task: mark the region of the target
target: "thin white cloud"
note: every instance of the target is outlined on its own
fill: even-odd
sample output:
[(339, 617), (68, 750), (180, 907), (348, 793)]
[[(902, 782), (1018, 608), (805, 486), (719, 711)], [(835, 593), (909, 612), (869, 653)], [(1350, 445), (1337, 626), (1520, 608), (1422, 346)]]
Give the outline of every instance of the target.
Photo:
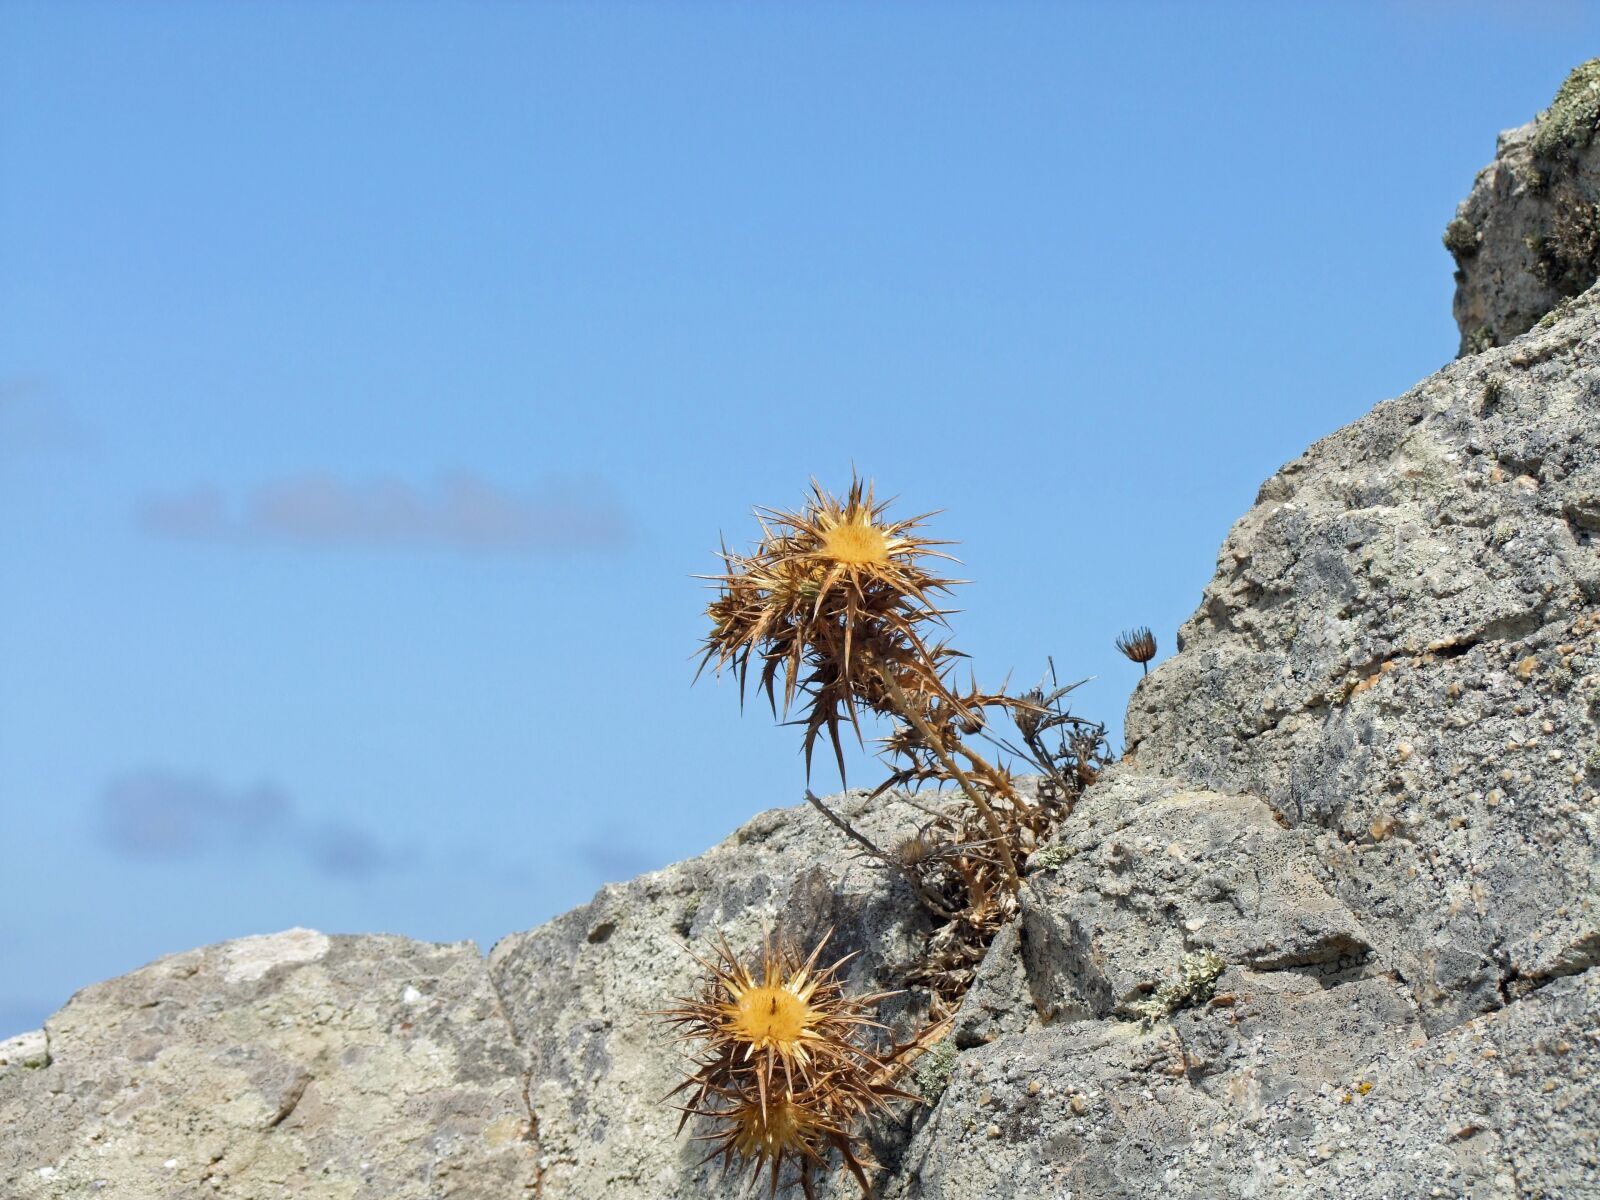
[(232, 790), (203, 775), (149, 768), (118, 775), (103, 790), (94, 814), (96, 839), (121, 858), (152, 862), (190, 861), (208, 857), (274, 855), (300, 859), (331, 878), (361, 879), (402, 864), (406, 859), (368, 831), (344, 823), (306, 821), (283, 792), (269, 784)]
[(148, 533), (178, 539), (241, 543), (269, 542), (339, 548), (449, 549), (482, 553), (545, 554), (614, 549), (628, 541), (628, 524), (620, 507), (603, 486), (551, 482), (527, 496), (504, 489), (463, 472), (444, 478), (430, 488), (395, 480), (356, 485), (328, 474), (311, 474), (261, 485), (236, 504), (216, 487), (204, 486), (187, 492), (148, 497), (138, 506), (138, 522)]

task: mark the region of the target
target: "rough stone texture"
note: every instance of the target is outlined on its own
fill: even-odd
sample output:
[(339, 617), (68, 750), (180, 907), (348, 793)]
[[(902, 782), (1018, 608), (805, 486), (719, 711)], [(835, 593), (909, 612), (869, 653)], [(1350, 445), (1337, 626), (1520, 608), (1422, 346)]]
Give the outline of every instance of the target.
[(1224, 974), (1217, 1002), (1153, 1029), (1121, 1022), (1080, 1022), (1005, 1038), (961, 1056), (949, 1086), (885, 1196), (890, 1200), (969, 1200), (1015, 1196), (1084, 1197), (1591, 1197), (1600, 1193), (1600, 1165), (1594, 1089), (1600, 1066), (1600, 981), (1591, 970), (1429, 1041), (1407, 1018), (1407, 1000), (1379, 979), (1325, 990), (1314, 982), (1240, 972)]
[[(757, 949), (769, 928), (806, 945), (831, 929), (828, 958), (856, 952), (848, 974), (851, 990), (882, 990), (917, 952), (928, 926), (906, 885), (864, 860), (856, 846), (810, 807), (764, 812), (703, 856), (601, 891), (591, 903), (531, 932), (510, 936), (495, 947), (489, 963), (514, 1025), (532, 1060), (532, 1106), (538, 1114), (546, 1196), (642, 1197), (720, 1195), (718, 1169), (696, 1167), (705, 1147), (676, 1136), (679, 1114), (660, 1101), (682, 1078), (680, 1054), (651, 1012), (695, 991), (702, 973), (685, 946), (698, 950), (720, 933), (736, 947)], [(828, 800), (879, 845), (891, 846), (924, 819), (917, 811), (885, 797), (867, 807), (859, 794)], [(883, 1016), (892, 1020), (898, 1010), (892, 1002)]]
[(1263, 485), (1258, 504), (1231, 531), (1200, 609), (1179, 633), (1181, 652), (1149, 675), (1129, 705), (1127, 740), (1142, 769), (1217, 790), (1257, 794), (1292, 827), (1321, 830), (1330, 890), (1350, 907), (1382, 959), (1408, 980), (1431, 1029), (1445, 1028), (1539, 982), (1593, 966), (1600, 946), (1597, 707), (1600, 689), (1600, 292), (1590, 292), (1510, 347), (1464, 359), (1312, 448)]
[(1323, 886), (1330, 881), (1309, 832), (1283, 829), (1267, 806), (1252, 796), (1173, 790), (1166, 782), (1117, 776), (1090, 792), (1057, 845), (1070, 854), (1058, 867), (1031, 874), (1023, 910), (1030, 984), (1037, 1007), (1058, 1017), (1135, 1017), (1135, 1005), (1176, 972), (1185, 953), (1213, 949), (1227, 962), (1266, 971), (1305, 966), (1334, 971), (1364, 962), (1370, 946), (1358, 919)]
[[(1277, 474), (1228, 538), (1200, 609), (1180, 633), (1180, 652), (1139, 685), (1127, 718), (1130, 757), (1091, 791), (1057, 841), (1035, 857), (1024, 898), (1019, 962), (988, 971), (978, 1032), (993, 1039), (957, 1057), (949, 1086), (915, 1134), (885, 1192), (889, 1197), (1114, 1196), (1600, 1196), (1600, 1031), (1600, 737), (1600, 288), (1559, 307), (1512, 346), (1461, 361), (1319, 444)], [(1228, 961), (1212, 999), (1156, 1021), (1135, 1020), (1138, 1002), (1177, 975), (1185, 956), (1208, 948)], [(1020, 978), (1010, 1015), (999, 985)]]
[(1533, 122), (1500, 135), (1495, 160), (1481, 172), (1444, 233), (1444, 243), (1457, 262), (1455, 308), (1463, 355), (1505, 344), (1528, 330), (1561, 299), (1583, 292), (1600, 276), (1600, 91), (1600, 58), (1577, 67), (1548, 110)]
[(46, 1025), (49, 1065), (0, 1068), (0, 1194), (11, 1200), (92, 1196), (199, 1198), (309, 1197), (346, 1200), (530, 1195), (538, 1180), (523, 1062), (477, 949), (470, 943), (438, 947), (397, 937), (336, 937), (296, 930), (180, 954), (81, 992)]
[(10, 1068), (22, 1069), (26, 1068), (37, 1069), (49, 1064), (48, 1038), (42, 1029), (25, 1033), (0, 1042), (0, 1072)]
[[(1467, 265), (1461, 305), (1504, 347), (1471, 355), (1319, 443), (1272, 477), (1224, 543), (1216, 574), (1171, 658), (1139, 684), (1126, 719), (1129, 754), (1082, 798), (1067, 827), (1028, 861), (1020, 921), (995, 940), (933, 1072), (918, 1072), (931, 1102), (875, 1138), (884, 1200), (1110, 1197), (1600, 1197), (1600, 288), (1548, 308), (1561, 287), (1536, 295), (1517, 244), (1549, 225), (1558, 189), (1588, 187), (1594, 107), (1583, 72), (1538, 124), (1507, 136), (1451, 236)], [(678, 1080), (679, 1056), (651, 1012), (694, 988), (698, 971), (685, 949), (719, 933), (748, 953), (772, 926), (803, 942), (830, 928), (854, 989), (892, 988), (928, 929), (912, 896), (811, 808), (764, 813), (704, 856), (602, 891), (587, 906), (497, 946), (486, 965), (473, 948), (295, 932), (183, 954), (80, 994), (39, 1033), (0, 1046), (0, 1196), (180, 1197), (514, 1197), (706, 1200), (745, 1192), (709, 1169), (661, 1099)], [(894, 798), (833, 800), (878, 844), (894, 844), (921, 816)], [(1574, 168), (1538, 191), (1527, 172), (1546, 159)], [(1174, 986), (1209, 956), (1208, 991)], [(818, 1196), (855, 1196), (854, 1184), (833, 1174)], [(917, 1015), (901, 997), (882, 1014), (902, 1026)]]

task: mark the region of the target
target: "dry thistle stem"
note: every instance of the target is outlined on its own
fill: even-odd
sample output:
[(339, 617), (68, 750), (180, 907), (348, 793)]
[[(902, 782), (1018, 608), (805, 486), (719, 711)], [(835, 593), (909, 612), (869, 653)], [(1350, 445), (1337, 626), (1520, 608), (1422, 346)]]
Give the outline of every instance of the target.
[(726, 1170), (749, 1166), (756, 1177), (766, 1170), (774, 1194), (786, 1164), (796, 1162), (806, 1196), (813, 1195), (811, 1175), (833, 1149), (869, 1197), (865, 1170), (871, 1159), (859, 1144), (862, 1124), (886, 1110), (891, 1100), (916, 1098), (892, 1086), (924, 1041), (895, 1046), (884, 1056), (875, 1055), (860, 1042), (866, 1031), (883, 1028), (869, 1013), (892, 992), (847, 998), (838, 977), (849, 955), (824, 968), (816, 965), (827, 940), (825, 935), (806, 958), (770, 937), (762, 954), (759, 975), (743, 964), (723, 939), (710, 959), (698, 959), (707, 972), (699, 995), (657, 1015), (680, 1028), (680, 1040), (702, 1043), (691, 1074), (671, 1093), (689, 1092), (681, 1126), (692, 1114), (709, 1118), (721, 1128), (697, 1138), (713, 1145), (704, 1162), (720, 1156)]
[[(1102, 725), (1073, 716), (1061, 701), (1077, 684), (1050, 686), (1015, 697), (955, 684), (954, 663), (964, 656), (931, 635), (950, 612), (935, 602), (959, 582), (934, 573), (934, 560), (953, 560), (921, 529), (926, 516), (892, 521), (868, 484), (855, 477), (843, 499), (829, 495), (815, 482), (799, 511), (756, 509), (762, 536), (748, 555), (721, 548), (724, 573), (710, 576), (719, 592), (707, 609), (712, 626), (703, 646), (699, 670), (731, 668), (744, 698), (751, 662), (759, 663), (758, 682), (777, 716), (780, 675), (784, 715), (802, 697), (807, 780), (816, 739), (826, 729), (844, 777), (840, 726), (847, 720), (862, 739), (860, 713), (893, 722), (882, 749), (893, 771), (873, 794), (928, 785), (957, 787), (968, 803), (930, 809), (914, 853), (885, 852), (807, 790), (807, 801), (885, 868), (899, 872), (934, 919), (925, 952), (904, 982), (928, 986), (934, 1021), (953, 1011), (993, 935), (1017, 913), (1021, 864), (1046, 839), (1109, 758)], [(1022, 794), (1005, 760), (992, 761), (974, 747), (979, 739), (1035, 766), (1045, 777), (1034, 796)], [(1011, 715), (1023, 740), (1021, 749), (997, 735), (990, 709)]]
[(763, 536), (750, 556), (721, 549), (726, 572), (714, 577), (721, 594), (707, 607), (712, 623), (700, 664), (735, 670), (743, 697), (751, 656), (761, 658), (760, 684), (777, 714), (776, 681), (784, 676), (784, 713), (801, 692), (809, 699), (804, 747), (808, 776), (816, 737), (826, 728), (843, 778), (844, 766), (839, 726), (847, 717), (860, 738), (859, 709), (905, 721), (914, 778), (953, 781), (961, 787), (982, 818), (989, 841), (1013, 893), (1021, 887), (1012, 842), (989, 797), (1019, 803), (1007, 772), (993, 767), (963, 743), (960, 735), (984, 728), (983, 708), (1011, 702), (973, 689), (962, 695), (949, 682), (950, 660), (959, 656), (943, 644), (928, 644), (927, 627), (948, 615), (930, 599), (959, 582), (934, 575), (924, 560), (951, 557), (932, 547), (943, 545), (916, 532), (926, 515), (891, 522), (885, 518), (886, 503), (875, 503), (872, 486), (855, 477), (844, 500), (832, 497), (813, 480), (811, 497), (799, 512), (757, 509)]
[(1153, 660), (1158, 649), (1154, 636), (1148, 627), (1139, 627), (1121, 634), (1115, 640), (1116, 648), (1129, 659), (1141, 665), (1144, 673), (1148, 672), (1148, 662)]

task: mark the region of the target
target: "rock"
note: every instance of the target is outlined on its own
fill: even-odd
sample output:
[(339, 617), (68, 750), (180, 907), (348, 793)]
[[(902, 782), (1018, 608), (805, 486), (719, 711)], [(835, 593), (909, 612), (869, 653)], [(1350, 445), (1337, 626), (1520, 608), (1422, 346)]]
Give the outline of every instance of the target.
[(1003, 927), (990, 947), (973, 983), (961, 1003), (950, 1038), (956, 1048), (965, 1049), (984, 1044), (1005, 1033), (1019, 1032), (1034, 1025), (1034, 1012), (1018, 1003), (1020, 997), (1029, 995), (1037, 1008), (1042, 1000), (1031, 991), (1030, 975), (1024, 962), (1020, 922), (1013, 922)]
[(10, 1068), (23, 1069), (37, 1069), (48, 1065), (50, 1061), (47, 1036), (43, 1030), (36, 1030), (0, 1041), (0, 1071)]
[(0, 1195), (17, 1200), (87, 1196), (424, 1198), (528, 1195), (539, 1181), (523, 1061), (479, 953), (470, 942), (440, 947), (393, 936), (331, 937), (303, 929), (179, 954), (80, 993), (46, 1025), (49, 1063), (32, 1070), (0, 1067)]
[(1079, 851), (1058, 869), (1031, 874), (1024, 898), (1024, 929), (1033, 952), (1029, 977), (1032, 996), (1048, 1011), (1077, 1018), (1134, 1017), (1137, 1004), (1177, 973), (1185, 953), (1210, 949), (1228, 964), (1266, 971), (1305, 967), (1331, 973), (1361, 964), (1371, 947), (1357, 918), (1322, 886), (1325, 873), (1309, 833), (1284, 829), (1264, 803), (1252, 796), (1171, 790), (1157, 782), (1121, 776), (1089, 792), (1063, 836)]
[[(680, 1114), (662, 1100), (683, 1077), (685, 1059), (654, 1012), (697, 990), (703, 972), (691, 955), (719, 934), (749, 952), (773, 929), (807, 948), (831, 930), (826, 960), (855, 953), (848, 974), (851, 991), (892, 988), (899, 969), (913, 961), (928, 930), (927, 920), (906, 886), (864, 857), (859, 848), (808, 806), (762, 813), (703, 856), (601, 891), (591, 903), (528, 933), (512, 935), (495, 946), (489, 963), (515, 1027), (532, 1060), (532, 1104), (538, 1115), (546, 1197), (714, 1196), (721, 1169), (697, 1166), (705, 1147), (677, 1134)], [(916, 810), (884, 797), (870, 804), (854, 794), (827, 801), (880, 846), (892, 847), (924, 818)], [(892, 1019), (901, 1012), (891, 1001), (884, 1015)]]
[[(1129, 755), (1088, 790), (1063, 828), (1027, 860), (1019, 920), (996, 937), (946, 1041), (920, 1062), (911, 1082), (929, 1101), (874, 1135), (877, 1193), (888, 1200), (1012, 1197), (1600, 1196), (1600, 482), (1600, 287), (1561, 300), (1577, 276), (1538, 249), (1593, 192), (1591, 62), (1536, 124), (1506, 136), (1450, 237), (1465, 269), (1457, 304), (1486, 346), (1317, 444), (1272, 477), (1224, 543), (1217, 571), (1171, 657), (1139, 684), (1126, 720)], [(601, 891), (589, 905), (497, 945), (486, 964), (472, 947), (292, 931), (179, 955), (81, 993), (40, 1032), (0, 1046), (0, 1195), (25, 1199), (87, 1195), (391, 1198), (449, 1196), (706, 1200), (745, 1191), (709, 1165), (664, 1098), (682, 1077), (684, 1061), (655, 1014), (697, 986), (694, 951), (718, 934), (749, 955), (772, 929), (805, 946), (828, 932), (853, 992), (896, 987), (933, 928), (911, 892), (811, 807), (763, 813), (703, 856)], [(876, 844), (891, 848), (924, 818), (899, 797), (829, 801)], [(879, 1015), (900, 1031), (922, 1019), (916, 994), (899, 995)], [(836, 1172), (819, 1181), (818, 1200), (858, 1195)]]
[(1560, 300), (1583, 292), (1600, 276), (1600, 90), (1600, 59), (1592, 59), (1574, 70), (1547, 111), (1530, 124), (1501, 134), (1494, 162), (1480, 173), (1446, 230), (1443, 240), (1457, 262), (1455, 308), (1463, 355), (1503, 345), (1527, 331)]
[(1594, 724), (1600, 689), (1600, 552), (1587, 513), (1600, 488), (1600, 295), (1592, 289), (1510, 346), (1464, 359), (1313, 447), (1263, 485), (1258, 503), (1230, 532), (1199, 611), (1180, 631), (1181, 652), (1149, 675), (1129, 705), (1126, 737), (1143, 770), (1205, 788), (1258, 795), (1289, 827), (1315, 832), (1329, 892), (1347, 906), (1384, 962), (1408, 980), (1432, 1031), (1502, 1005), (1504, 993), (1594, 965), (1600, 905), (1596, 895), (1600, 748)]
[(886, 1200), (971, 1200), (1012, 1196), (1177, 1197), (1337, 1196), (1344, 1197), (1510, 1196), (1578, 1197), (1600, 1194), (1600, 1108), (1592, 1082), (1600, 1063), (1600, 1036), (1592, 1017), (1600, 1002), (1600, 981), (1592, 971), (1557, 983), (1429, 1043), (1406, 1019), (1408, 1000), (1394, 987), (1376, 979), (1326, 990), (1313, 983), (1267, 985), (1231, 971), (1219, 982), (1240, 994), (1233, 1008), (1207, 1008), (1155, 1029), (1135, 1023), (1085, 1022), (1003, 1038), (960, 1056), (949, 1085), (885, 1195)]

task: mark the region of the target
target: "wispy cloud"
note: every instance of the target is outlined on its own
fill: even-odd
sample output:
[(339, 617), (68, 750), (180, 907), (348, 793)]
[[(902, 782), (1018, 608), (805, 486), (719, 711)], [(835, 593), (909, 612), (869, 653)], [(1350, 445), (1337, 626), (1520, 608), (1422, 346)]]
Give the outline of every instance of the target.
[(56, 395), (48, 382), (42, 378), (17, 376), (0, 379), (0, 460), (17, 458), (42, 453), (76, 452), (90, 446), (93, 441), (92, 434)]
[(340, 822), (319, 822), (305, 819), (282, 791), (270, 784), (232, 790), (205, 776), (152, 768), (122, 774), (106, 784), (95, 811), (95, 829), (99, 842), (123, 858), (154, 862), (190, 861), (208, 857), (268, 855), (286, 856), (304, 861), (321, 873), (332, 878), (361, 879), (403, 864), (407, 858), (366, 830)]
[(447, 476), (428, 488), (393, 479), (358, 485), (327, 474), (311, 474), (264, 484), (237, 501), (212, 485), (146, 498), (138, 505), (137, 522), (149, 533), (172, 538), (234, 543), (276, 542), (308, 546), (369, 548), (448, 549), (485, 553), (559, 553), (620, 548), (629, 538), (628, 524), (619, 504), (604, 486), (549, 482), (527, 496), (509, 491), (469, 473)]

